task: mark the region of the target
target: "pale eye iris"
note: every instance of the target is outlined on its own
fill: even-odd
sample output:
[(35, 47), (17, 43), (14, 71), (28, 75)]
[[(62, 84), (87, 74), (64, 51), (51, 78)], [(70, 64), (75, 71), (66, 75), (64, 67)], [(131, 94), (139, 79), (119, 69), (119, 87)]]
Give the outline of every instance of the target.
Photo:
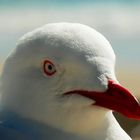
[(51, 76), (56, 73), (56, 69), (54, 64), (50, 61), (49, 60), (45, 60), (44, 63), (43, 67), (44, 71), (45, 74), (49, 76)]

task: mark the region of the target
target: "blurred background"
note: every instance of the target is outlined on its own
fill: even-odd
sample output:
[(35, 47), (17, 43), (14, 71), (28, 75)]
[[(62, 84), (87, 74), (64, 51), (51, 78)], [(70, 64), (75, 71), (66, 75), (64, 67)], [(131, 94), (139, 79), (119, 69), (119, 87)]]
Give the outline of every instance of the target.
[[(110, 42), (115, 51), (117, 58), (116, 67), (116, 71), (118, 79), (120, 83), (130, 90), (140, 100), (140, 89), (139, 85), (140, 81), (140, 0), (0, 0), (0, 72), (1, 70), (3, 61), (15, 46), (18, 39), (27, 32), (32, 30), (45, 24), (53, 22), (64, 22), (62, 21), (71, 22), (76, 22), (88, 25), (94, 28), (103, 34)], [(140, 129), (139, 125), (140, 121), (136, 121), (127, 119), (120, 115), (115, 114), (121, 125), (130, 135), (138, 140), (140, 140), (139, 135)]]

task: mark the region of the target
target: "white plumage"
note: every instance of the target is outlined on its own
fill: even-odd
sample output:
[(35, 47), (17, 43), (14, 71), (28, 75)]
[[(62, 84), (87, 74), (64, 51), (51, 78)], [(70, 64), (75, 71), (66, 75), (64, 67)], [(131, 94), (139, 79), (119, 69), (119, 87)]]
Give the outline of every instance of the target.
[[(40, 134), (43, 135), (43, 140), (51, 140), (55, 139), (62, 140), (66, 139), (73, 140), (132, 140), (122, 129), (114, 117), (110, 109), (92, 105), (95, 101), (77, 94), (73, 95), (63, 96), (63, 94), (72, 90), (77, 90), (97, 91), (101, 94), (108, 89), (108, 78), (113, 80), (117, 83), (114, 71), (115, 61), (115, 55), (109, 42), (99, 33), (93, 29), (84, 25), (73, 23), (57, 23), (55, 24), (49, 24), (25, 35), (20, 40), (16, 48), (9, 56), (6, 60), (1, 77), (1, 101), (0, 101), (2, 109), (7, 112), (11, 112), (26, 122), (33, 121), (33, 124), (37, 123), (42, 131)], [(32, 122), (25, 126), (32, 129)], [(41, 128), (41, 124), (43, 125), (43, 129)], [(2, 122), (4, 117), (3, 116), (1, 120)], [(47, 135), (49, 131), (50, 135)], [(1, 114), (3, 114), (2, 110)]]

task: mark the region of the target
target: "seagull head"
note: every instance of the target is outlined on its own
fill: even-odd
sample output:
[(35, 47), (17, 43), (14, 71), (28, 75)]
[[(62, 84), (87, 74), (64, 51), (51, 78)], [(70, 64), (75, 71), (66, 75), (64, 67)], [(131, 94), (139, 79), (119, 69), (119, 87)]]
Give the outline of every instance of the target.
[(115, 54), (109, 42), (105, 38), (105, 37), (95, 30), (87, 26), (75, 23), (55, 23), (53, 24), (48, 24), (25, 35), (20, 39), (16, 47), (6, 60), (1, 77), (1, 106), (6, 109), (15, 112), (23, 117), (38, 121), (42, 123), (69, 131), (82, 131), (82, 129), (89, 130), (91, 120), (94, 120), (94, 127), (101, 123), (105, 115), (112, 110), (116, 111), (130, 118), (140, 119), (140, 111), (138, 102), (131, 94), (131, 93), (120, 85), (115, 76), (114, 70), (115, 62)]

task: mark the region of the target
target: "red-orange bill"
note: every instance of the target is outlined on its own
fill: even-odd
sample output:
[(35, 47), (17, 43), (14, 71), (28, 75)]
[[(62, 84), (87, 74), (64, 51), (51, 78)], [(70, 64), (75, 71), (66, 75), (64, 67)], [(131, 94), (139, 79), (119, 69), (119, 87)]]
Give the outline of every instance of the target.
[(94, 100), (96, 102), (92, 105), (95, 105), (106, 108), (116, 111), (120, 113), (129, 118), (136, 119), (136, 120), (140, 120), (140, 106), (136, 98), (126, 89), (120, 85), (115, 83), (111, 80), (109, 80), (108, 83), (108, 89), (104, 92), (89, 91), (83, 90), (76, 90), (70, 91), (64, 94), (64, 95), (71, 94), (78, 94), (83, 96)]

